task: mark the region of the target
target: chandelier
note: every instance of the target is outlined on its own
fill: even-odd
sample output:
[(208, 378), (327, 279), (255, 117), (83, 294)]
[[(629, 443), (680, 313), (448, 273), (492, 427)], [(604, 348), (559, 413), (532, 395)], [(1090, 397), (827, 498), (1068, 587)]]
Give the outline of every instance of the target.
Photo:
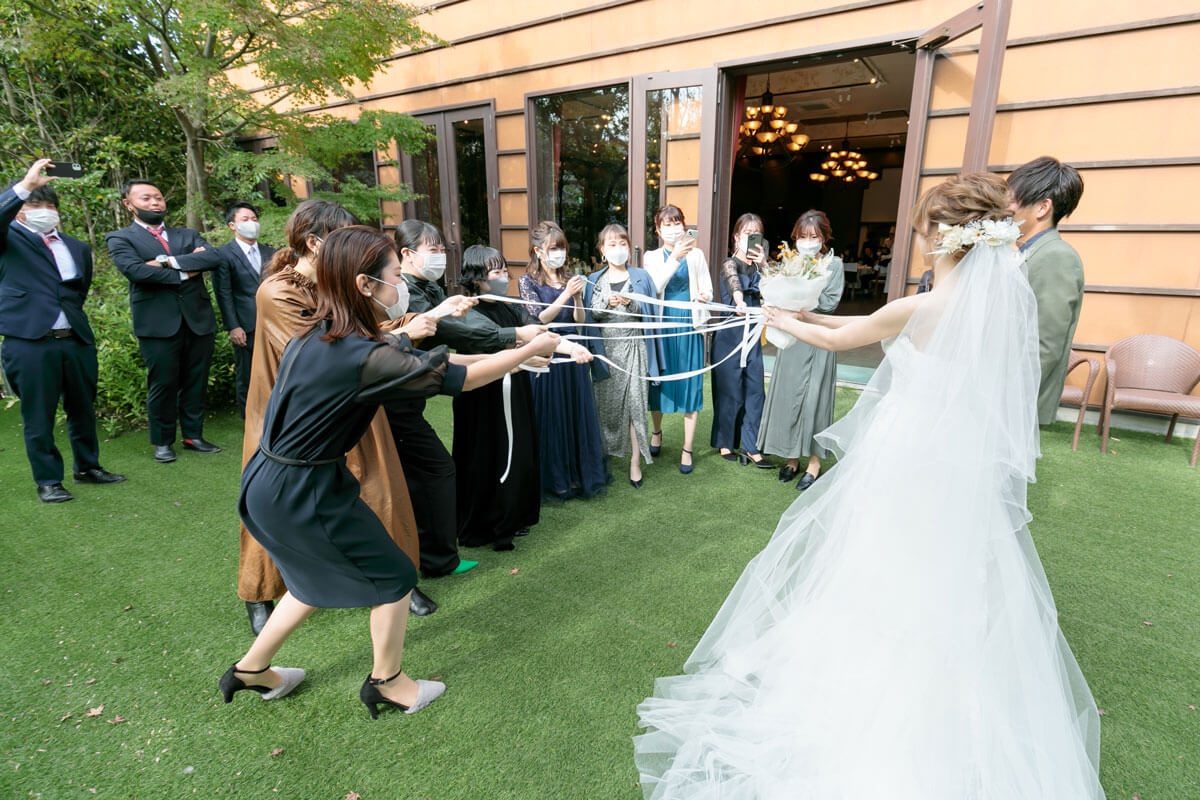
[(774, 96), (770, 90), (770, 77), (768, 73), (766, 87), (757, 105), (748, 105), (745, 109), (745, 117), (739, 129), (743, 144), (752, 154), (759, 156), (767, 156), (773, 151), (794, 153), (799, 151), (811, 140), (808, 135), (800, 131), (800, 124), (787, 119), (788, 110), (786, 106), (774, 103)]
[(878, 179), (879, 173), (869, 168), (868, 162), (859, 151), (853, 150), (849, 144), (848, 135), (849, 122), (847, 121), (845, 134), (839, 149), (829, 151), (827, 159), (820, 165), (822, 172), (814, 172), (809, 175), (811, 181), (822, 183), (832, 179), (846, 183), (853, 183), (858, 180), (871, 181)]

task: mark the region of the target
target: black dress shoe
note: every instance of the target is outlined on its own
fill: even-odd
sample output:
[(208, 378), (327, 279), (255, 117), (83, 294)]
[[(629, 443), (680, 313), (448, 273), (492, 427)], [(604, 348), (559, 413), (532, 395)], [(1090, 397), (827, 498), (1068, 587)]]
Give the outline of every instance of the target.
[(256, 636), (260, 633), (274, 609), (274, 605), (272, 601), (246, 601), (245, 604), (249, 619), (252, 632)]
[(410, 613), (419, 616), (427, 616), (435, 612), (438, 607), (434, 601), (418, 589), (414, 587), (410, 596)]
[(126, 476), (108, 472), (101, 467), (94, 468), (74, 473), (74, 482), (78, 484), (80, 483), (95, 484), (109, 484), (118, 483), (126, 480)]
[(797, 468), (791, 466), (786, 463), (779, 471), (778, 478), (781, 483), (788, 483), (797, 475)]
[(514, 537), (524, 536), (528, 536), (531, 532), (530, 528), (525, 527), (514, 532)]
[(807, 472), (805, 472), (797, 483), (796, 490), (799, 491), (803, 491), (809, 488), (816, 482), (817, 478)]
[(170, 445), (156, 445), (154, 448), (154, 461), (161, 463), (169, 463), (175, 461), (177, 457), (175, 452)]
[(630, 483), (632, 487), (636, 489), (640, 489), (643, 485), (645, 479), (639, 479), (635, 481), (634, 479), (630, 478)]
[(73, 495), (60, 483), (37, 486), (37, 497), (44, 503), (59, 503), (69, 501), (74, 499)]
[(199, 439), (183, 439), (183, 448), (189, 450), (204, 454), (211, 454), (220, 452), (223, 449), (201, 438)]
[(722, 459), (729, 461), (738, 461), (739, 457), (737, 453), (731, 451), (724, 453), (719, 453)]

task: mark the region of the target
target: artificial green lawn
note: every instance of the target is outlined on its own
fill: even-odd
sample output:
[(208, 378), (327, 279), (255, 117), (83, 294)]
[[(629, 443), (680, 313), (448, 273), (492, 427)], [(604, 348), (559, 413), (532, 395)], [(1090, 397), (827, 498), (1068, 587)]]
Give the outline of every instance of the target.
[[(411, 717), (389, 712), (372, 722), (356, 694), (371, 665), (366, 610), (320, 611), (286, 644), (276, 663), (307, 668), (308, 680), (290, 697), (265, 704), (246, 691), (225, 706), (216, 679), (251, 641), (244, 609), (235, 596), (240, 420), (224, 414), (211, 420), (205, 435), (227, 449), (214, 457), (183, 452), (173, 465), (154, 464), (144, 431), (102, 444), (103, 464), (130, 477), (118, 487), (69, 486), (78, 499), (57, 507), (36, 501), (14, 409), (0, 411), (0, 557), (4, 564), (0, 701), (3, 797), (82, 798), (269, 797), (336, 800), (355, 792), (365, 800), (640, 797), (629, 737), (636, 732), (635, 708), (659, 676), (676, 674), (747, 561), (761, 548), (796, 492), (766, 472), (723, 461), (707, 445), (710, 415), (702, 412), (694, 474), (677, 472), (681, 419), (667, 418), (665, 450), (640, 491), (630, 488), (623, 460), (607, 498), (543, 508), (541, 524), (511, 552), (465, 551), (483, 563), (466, 575), (421, 584), (443, 607), (428, 619), (411, 619), (405, 665), (414, 677), (443, 676), (449, 691), (433, 708)], [(1200, 710), (1200, 641), (1196, 609), (1200, 599), (1200, 470), (1186, 467), (1191, 442), (1123, 432), (1108, 457), (1099, 453), (1094, 432), (1085, 431), (1079, 452), (1070, 452), (1070, 427), (1060, 422), (1044, 434), (1038, 483), (1030, 489), (1033, 531), (1059, 607), (1062, 626), (1103, 710), (1102, 779), (1110, 799), (1177, 800), (1200, 797)], [(449, 402), (431, 402), (428, 417), (445, 436), (450, 430)], [(854, 394), (840, 389), (839, 409), (845, 411)]]

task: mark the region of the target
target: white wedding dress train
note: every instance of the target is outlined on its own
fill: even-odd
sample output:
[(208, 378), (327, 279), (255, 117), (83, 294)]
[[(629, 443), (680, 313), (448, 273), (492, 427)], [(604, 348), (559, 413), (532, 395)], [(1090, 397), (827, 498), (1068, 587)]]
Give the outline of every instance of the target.
[(1016, 248), (976, 245), (911, 318), (852, 412), (821, 435), (839, 455), (839, 463), (785, 512), (769, 545), (751, 561), (679, 676), (661, 679), (638, 711), (645, 734), (635, 737), (635, 753), (646, 797), (661, 800), (1097, 800), (1104, 797), (1098, 778), (1099, 719), (1090, 692), (1059, 629), (1054, 603), (1028, 530), (1025, 496), (1038, 454), (1035, 403), (1039, 378), (1035, 304)]

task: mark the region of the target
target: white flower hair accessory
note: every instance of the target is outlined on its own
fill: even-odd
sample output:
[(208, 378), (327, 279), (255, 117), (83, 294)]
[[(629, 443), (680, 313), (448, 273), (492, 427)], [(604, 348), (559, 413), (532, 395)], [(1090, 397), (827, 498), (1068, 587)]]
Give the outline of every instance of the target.
[(977, 244), (996, 246), (1012, 245), (1020, 236), (1019, 224), (1010, 217), (1002, 220), (974, 220), (964, 225), (949, 226), (944, 223), (938, 225), (938, 246), (930, 254), (954, 254)]

